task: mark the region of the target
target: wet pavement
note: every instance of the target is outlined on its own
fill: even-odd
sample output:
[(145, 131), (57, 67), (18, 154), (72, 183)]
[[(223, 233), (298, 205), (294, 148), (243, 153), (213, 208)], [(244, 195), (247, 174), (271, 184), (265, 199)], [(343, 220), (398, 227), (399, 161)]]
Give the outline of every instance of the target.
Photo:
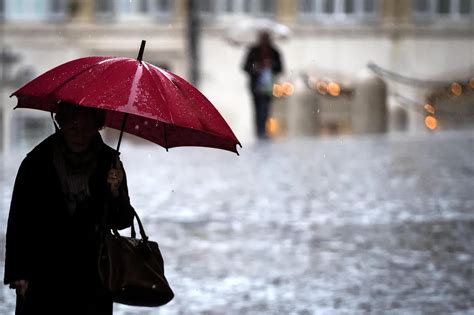
[[(456, 314), (474, 314), (474, 131), (411, 135), (395, 134), (384, 136), (338, 137), (322, 139), (304, 139), (245, 144), (239, 157), (227, 152), (210, 149), (178, 148), (166, 152), (161, 147), (125, 144), (122, 149), (122, 158), (127, 171), (132, 202), (139, 213), (151, 238), (158, 241), (164, 256), (167, 276), (176, 294), (175, 299), (166, 306), (156, 309), (115, 306), (115, 314)], [(3, 279), (4, 231), (12, 184), (22, 153), (2, 157), (0, 215), (0, 275)], [(14, 293), (4, 286), (0, 291), (0, 314), (13, 314)]]

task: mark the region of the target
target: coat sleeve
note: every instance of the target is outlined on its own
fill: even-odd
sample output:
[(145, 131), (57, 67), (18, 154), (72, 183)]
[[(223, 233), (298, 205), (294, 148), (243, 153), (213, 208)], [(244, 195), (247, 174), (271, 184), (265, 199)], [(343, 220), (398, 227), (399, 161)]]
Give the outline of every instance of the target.
[(31, 242), (33, 231), (33, 223), (34, 221), (31, 200), (34, 200), (35, 186), (34, 182), (35, 174), (35, 169), (34, 164), (31, 158), (28, 157), (23, 160), (16, 177), (11, 202), (7, 226), (5, 260), (4, 283), (8, 284), (18, 280), (28, 280), (31, 274), (31, 265), (32, 259), (30, 259), (31, 252)]
[(118, 229), (124, 229), (129, 227), (132, 225), (135, 211), (131, 205), (128, 190), (127, 181), (125, 171), (122, 167), (124, 174), (124, 178), (121, 185), (120, 185), (118, 197), (114, 198), (109, 195), (108, 205), (109, 209), (108, 222), (111, 228)]
[(251, 75), (256, 75), (258, 72), (258, 66), (256, 63), (256, 51), (254, 48), (250, 48), (247, 53), (242, 67), (243, 70)]

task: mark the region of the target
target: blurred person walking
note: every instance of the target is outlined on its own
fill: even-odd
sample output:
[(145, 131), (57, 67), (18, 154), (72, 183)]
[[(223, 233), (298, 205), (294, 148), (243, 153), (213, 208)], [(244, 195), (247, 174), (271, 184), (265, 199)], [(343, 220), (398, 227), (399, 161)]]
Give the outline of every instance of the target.
[[(99, 245), (104, 222), (107, 228), (123, 229), (132, 225), (134, 210), (130, 204), (124, 169), (115, 151), (103, 142), (99, 132), (105, 121), (105, 111), (63, 103), (59, 103), (55, 119), (59, 127), (55, 133), (47, 138), (32, 150), (21, 163), (14, 186), (7, 226), (4, 283), (16, 290), (17, 297), (16, 314), (113, 314), (113, 303), (111, 298), (102, 286), (97, 271)], [(104, 218), (104, 211), (107, 206), (107, 218)]]
[(273, 83), (276, 75), (282, 72), (283, 68), (280, 53), (272, 42), (269, 31), (260, 31), (258, 35), (258, 42), (249, 48), (243, 66), (243, 70), (249, 75), (249, 86), (254, 106), (254, 113), (256, 130), (256, 134), (259, 139), (264, 139), (268, 138), (266, 131), (266, 122), (271, 111), (271, 105), (273, 89)]

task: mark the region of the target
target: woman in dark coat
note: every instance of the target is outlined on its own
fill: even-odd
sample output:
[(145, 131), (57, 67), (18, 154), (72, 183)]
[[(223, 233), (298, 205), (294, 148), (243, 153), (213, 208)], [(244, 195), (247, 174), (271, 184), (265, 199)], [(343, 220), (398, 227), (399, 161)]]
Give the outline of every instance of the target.
[(271, 106), (273, 82), (275, 76), (282, 72), (283, 68), (280, 53), (276, 47), (272, 44), (270, 34), (265, 31), (259, 32), (259, 40), (257, 44), (249, 48), (243, 66), (243, 70), (248, 73), (250, 89), (254, 106), (256, 133), (258, 138), (263, 139), (267, 138), (266, 131), (266, 122), (271, 111)]
[[(133, 223), (133, 209), (130, 203), (124, 170), (115, 151), (103, 142), (98, 131), (103, 125), (105, 118), (104, 113), (97, 110), (66, 104), (60, 104), (55, 118), (61, 129), (46, 139), (31, 151), (22, 162), (17, 175), (12, 196), (6, 239), (6, 249), (4, 282), (17, 290), (16, 314), (113, 314), (112, 301), (100, 284), (97, 271), (98, 253), (101, 227), (105, 221), (109, 228), (124, 229)], [(103, 218), (105, 206), (108, 210), (107, 219)]]

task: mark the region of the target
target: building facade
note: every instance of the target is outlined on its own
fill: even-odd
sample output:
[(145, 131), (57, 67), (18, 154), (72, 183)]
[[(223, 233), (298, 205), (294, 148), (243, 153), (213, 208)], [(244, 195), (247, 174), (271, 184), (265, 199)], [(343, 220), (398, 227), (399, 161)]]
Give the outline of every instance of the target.
[[(276, 43), (283, 55), (285, 70), (276, 83), (280, 86), (291, 86), (290, 93), (276, 93), (270, 129), (275, 136), (309, 136), (394, 131), (416, 132), (473, 126), (473, 94), (474, 0), (200, 0), (196, 2), (199, 16), (198, 49), (199, 88), (216, 106), (243, 142), (253, 139), (253, 112), (245, 75), (241, 69), (246, 48), (228, 41), (226, 35), (244, 19), (269, 19), (285, 25), (291, 29), (291, 36)], [(90, 55), (108, 55), (136, 57), (141, 39), (147, 39), (144, 59), (188, 78), (192, 64), (190, 54), (188, 0), (0, 0), (2, 45), (1, 130), (3, 151), (15, 145), (30, 145), (22, 140), (42, 137), (53, 130), (49, 115), (28, 110), (11, 111), (16, 101), (7, 97), (21, 84), (52, 67), (72, 59)], [(425, 120), (431, 116), (431, 125)]]

